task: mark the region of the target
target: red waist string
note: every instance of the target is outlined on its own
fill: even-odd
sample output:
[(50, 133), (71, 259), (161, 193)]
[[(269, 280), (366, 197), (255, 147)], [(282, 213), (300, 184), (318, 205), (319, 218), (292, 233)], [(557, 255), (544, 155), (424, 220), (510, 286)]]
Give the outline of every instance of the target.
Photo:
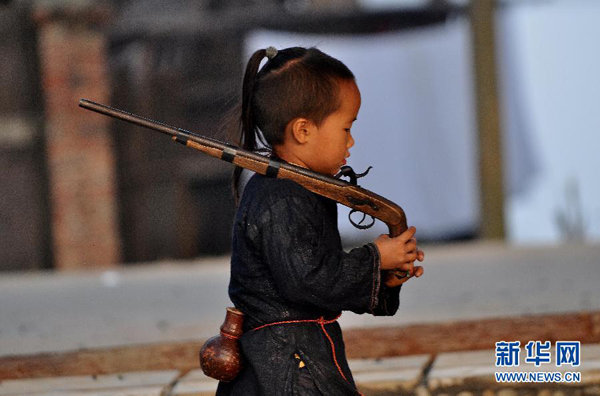
[[(287, 321), (276, 322), (262, 325), (251, 330), (254, 331), (267, 327), (278, 325), (287, 324), (310, 323), (315, 323), (319, 324), (322, 330), (329, 342), (332, 350), (332, 354), (334, 362), (338, 371), (342, 377), (346, 382), (349, 382), (342, 370), (337, 360), (335, 346), (333, 340), (326, 330), (325, 327), (326, 324), (330, 324), (335, 322), (341, 317), (341, 312), (336, 318), (329, 320), (325, 320), (322, 316), (318, 319), (295, 320)], [(360, 396), (364, 396), (362, 393), (358, 392)]]

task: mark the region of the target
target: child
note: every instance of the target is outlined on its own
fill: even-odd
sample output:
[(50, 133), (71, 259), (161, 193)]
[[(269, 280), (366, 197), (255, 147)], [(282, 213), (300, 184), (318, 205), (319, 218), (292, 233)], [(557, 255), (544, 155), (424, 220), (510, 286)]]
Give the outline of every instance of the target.
[[(336, 320), (343, 310), (376, 315), (393, 315), (398, 310), (400, 285), (409, 278), (400, 279), (381, 271), (399, 269), (417, 277), (423, 275), (423, 268), (413, 263), (424, 259), (424, 253), (417, 249), (413, 226), (396, 238), (381, 236), (374, 242), (347, 252), (343, 251), (337, 224), (337, 203), (306, 190), (293, 181), (254, 175), (245, 187), (235, 219), (229, 295), (235, 306), (245, 314), (244, 333), (240, 340), (245, 366), (234, 381), (219, 384), (217, 395), (328, 395), (358, 395), (346, 358), (341, 330)], [(241, 144), (247, 150), (259, 150), (258, 142), (272, 149), (271, 156), (327, 175), (335, 175), (345, 163), (354, 142), (350, 130), (359, 110), (361, 99), (353, 74), (344, 64), (314, 48), (307, 49), (295, 47), (277, 51), (270, 47), (255, 52), (248, 63), (243, 82)], [(236, 169), (233, 182), (237, 192), (241, 169)], [(268, 62), (258, 68), (266, 56)]]

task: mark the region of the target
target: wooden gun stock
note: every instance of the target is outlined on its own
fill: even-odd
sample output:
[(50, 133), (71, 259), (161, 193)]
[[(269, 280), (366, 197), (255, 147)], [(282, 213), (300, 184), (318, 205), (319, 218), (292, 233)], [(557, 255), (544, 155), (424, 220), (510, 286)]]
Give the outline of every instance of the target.
[[(243, 168), (268, 176), (293, 180), (307, 189), (319, 195), (327, 197), (348, 207), (369, 215), (385, 223), (388, 227), (390, 237), (396, 237), (407, 229), (407, 224), (405, 214), (402, 208), (393, 202), (370, 191), (348, 182), (294, 165), (269, 158), (253, 152), (181, 129), (172, 127), (155, 121), (85, 99), (81, 99), (79, 103), (80, 107), (105, 115), (119, 119), (169, 135), (174, 141), (203, 152), (213, 157), (221, 159)], [(399, 278), (404, 278), (407, 274), (403, 271), (395, 271), (394, 274)]]

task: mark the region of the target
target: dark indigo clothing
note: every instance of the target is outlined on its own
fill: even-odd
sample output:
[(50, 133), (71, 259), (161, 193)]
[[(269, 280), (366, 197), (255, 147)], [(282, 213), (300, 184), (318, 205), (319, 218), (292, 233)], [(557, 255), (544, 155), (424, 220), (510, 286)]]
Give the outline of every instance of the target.
[[(398, 310), (400, 287), (389, 289), (382, 285), (378, 250), (373, 243), (347, 252), (343, 251), (337, 224), (337, 207), (335, 202), (307, 190), (293, 181), (254, 175), (247, 184), (237, 213), (234, 225), (229, 295), (235, 306), (245, 314), (244, 334), (240, 342), (246, 366), (232, 383), (220, 383), (217, 394), (221, 396), (230, 395), (319, 395), (336, 396), (358, 394), (347, 363), (341, 329), (337, 322), (324, 325), (335, 346), (337, 360), (348, 381), (344, 380), (336, 367), (330, 342), (318, 323), (287, 324), (275, 325), (252, 331), (261, 325), (283, 321), (325, 318), (333, 319), (346, 309), (359, 314), (392, 315)], [(298, 357), (306, 364), (301, 369)]]

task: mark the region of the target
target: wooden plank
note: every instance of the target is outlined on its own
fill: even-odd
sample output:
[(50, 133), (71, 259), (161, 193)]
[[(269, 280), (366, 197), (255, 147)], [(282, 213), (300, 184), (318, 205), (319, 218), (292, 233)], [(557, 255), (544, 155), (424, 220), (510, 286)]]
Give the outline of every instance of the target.
[[(38, 396), (159, 396), (167, 393), (172, 396), (204, 396), (213, 395), (217, 386), (217, 381), (207, 377), (199, 370), (193, 370), (175, 382), (178, 373), (174, 371), (132, 373), (104, 376), (63, 377), (26, 380), (11, 380), (0, 382), (0, 396), (28, 395)], [(497, 371), (549, 371), (542, 369), (535, 369), (524, 361), (526, 353), (521, 352), (521, 365), (513, 368), (495, 368), (495, 350), (473, 351), (440, 354), (435, 359), (427, 377), (428, 390), (436, 393), (459, 389), (489, 389), (504, 385), (496, 383), (493, 374)], [(416, 394), (432, 359), (426, 355), (397, 358), (351, 360), (350, 365), (359, 388), (366, 395), (383, 394)], [(574, 368), (568, 365), (556, 368), (552, 363), (550, 371), (573, 372), (581, 372), (582, 381), (574, 386), (587, 388), (600, 386), (600, 344), (583, 344), (581, 348), (581, 366)], [(172, 383), (176, 385), (168, 391)]]
[[(163, 396), (164, 388), (160, 386), (153, 386), (151, 387), (138, 387), (121, 389), (117, 389), (78, 391), (53, 391), (38, 393), (30, 393), (26, 396)], [(23, 396), (23, 394), (19, 392), (18, 396)]]
[(124, 372), (130, 372), (170, 370), (177, 370), (185, 372), (198, 367), (198, 352), (203, 344), (202, 340), (196, 341), (141, 345), (104, 349), (96, 349), (59, 353), (49, 353), (34, 355), (0, 357), (0, 379), (38, 378), (71, 375), (93, 375), (116, 374)]
[(496, 342), (508, 339), (525, 343), (531, 340), (575, 340), (590, 344), (600, 342), (600, 311), (545, 315), (533, 315), (525, 317), (515, 317), (455, 322), (423, 324), (399, 327), (356, 329), (344, 333), (347, 355), (352, 358), (403, 356), (422, 354), (433, 354), (457, 351), (474, 350), (489, 350), (494, 348)]
[(181, 378), (172, 390), (171, 396), (211, 396), (215, 394), (218, 385), (218, 381), (206, 376), (200, 369), (196, 369), (189, 372), (188, 374)]
[[(577, 340), (587, 344), (600, 343), (600, 311), (530, 316), (442, 323), (435, 323), (396, 327), (353, 329), (344, 331), (347, 356), (351, 359), (377, 358), (440, 353), (469, 350), (492, 350), (496, 342), (502, 340), (519, 340), (522, 344), (532, 340)], [(0, 357), (0, 379), (37, 378), (70, 375), (96, 375), (135, 371), (176, 370), (186, 372), (199, 368), (198, 352), (204, 341), (195, 341), (134, 346), (108, 349), (87, 350), (64, 353)]]
[(134, 372), (106, 375), (75, 376), (11, 380), (0, 381), (0, 396), (12, 395), (65, 394), (93, 394), (102, 393), (119, 395), (123, 394), (140, 395), (159, 393), (178, 377), (179, 372), (174, 370), (166, 371)]

